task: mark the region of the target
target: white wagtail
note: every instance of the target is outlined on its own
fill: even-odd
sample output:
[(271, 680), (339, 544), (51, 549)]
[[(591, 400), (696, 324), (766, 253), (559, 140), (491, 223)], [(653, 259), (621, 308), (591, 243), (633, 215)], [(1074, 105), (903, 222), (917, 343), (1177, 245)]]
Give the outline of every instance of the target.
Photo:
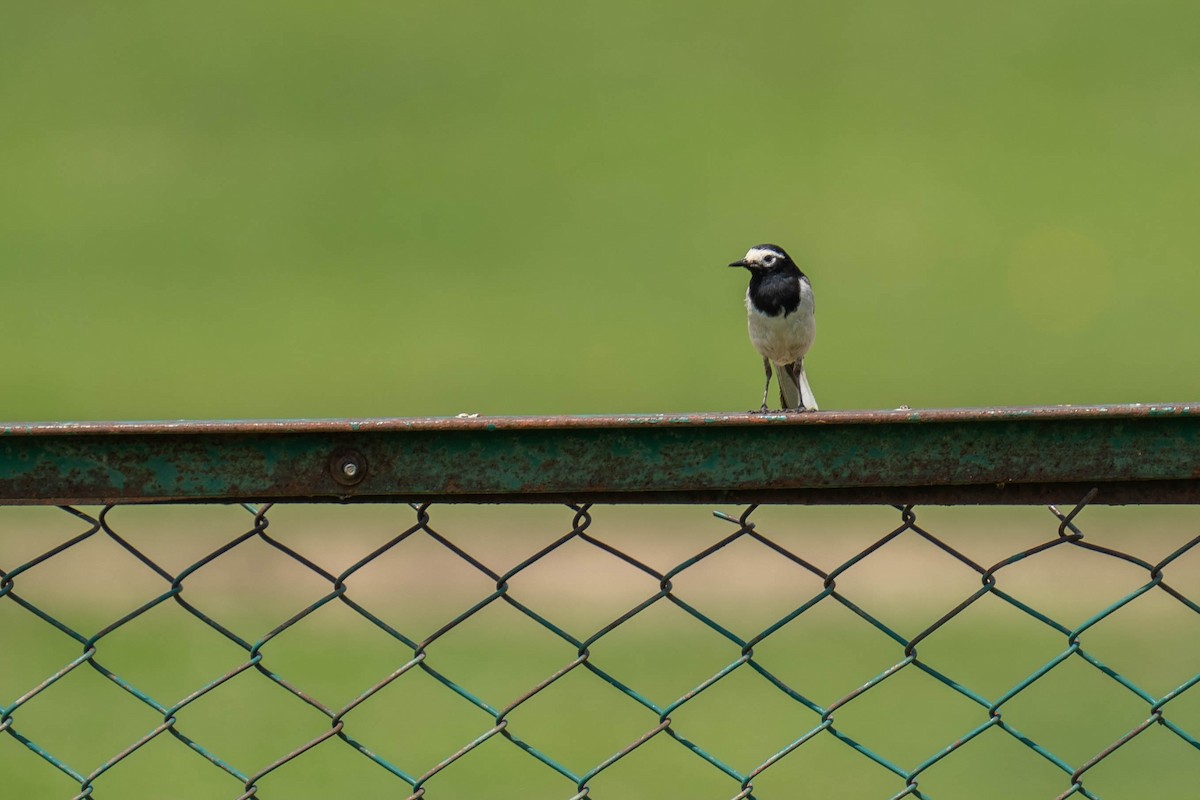
[(782, 248), (773, 244), (762, 244), (751, 247), (742, 259), (731, 263), (729, 267), (744, 267), (751, 273), (745, 302), (750, 340), (763, 359), (766, 378), (761, 413), (766, 411), (773, 364), (777, 372), (782, 408), (786, 411), (816, 411), (818, 407), (804, 371), (803, 360), (815, 338), (814, 299), (811, 283)]

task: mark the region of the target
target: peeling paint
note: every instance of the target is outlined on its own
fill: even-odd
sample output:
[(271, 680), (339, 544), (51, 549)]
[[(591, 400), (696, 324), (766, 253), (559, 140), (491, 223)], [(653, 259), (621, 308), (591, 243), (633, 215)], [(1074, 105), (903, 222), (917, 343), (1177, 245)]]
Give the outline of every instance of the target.
[[(1064, 501), (1095, 485), (1106, 487), (1097, 502), (1179, 502), (1200, 500), (1200, 405), (1178, 405), (809, 412), (805, 414), (702, 414), (569, 417), (527, 417), (6, 424), (0, 427), (0, 503), (63, 503), (261, 500), (413, 500), (527, 502), (592, 499), (631, 502), (763, 501), (768, 502), (1016, 502)], [(369, 475), (351, 488), (337, 484), (327, 470), (331, 454), (342, 447), (360, 451), (371, 466)]]

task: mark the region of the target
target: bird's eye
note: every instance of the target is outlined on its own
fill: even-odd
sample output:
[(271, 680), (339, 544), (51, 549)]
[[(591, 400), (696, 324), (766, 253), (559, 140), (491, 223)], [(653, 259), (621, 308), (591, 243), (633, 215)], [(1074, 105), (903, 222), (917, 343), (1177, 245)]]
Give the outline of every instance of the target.
[(763, 262), (765, 265), (770, 266), (774, 264), (776, 260), (776, 257), (772, 255), (768, 255), (764, 257)]

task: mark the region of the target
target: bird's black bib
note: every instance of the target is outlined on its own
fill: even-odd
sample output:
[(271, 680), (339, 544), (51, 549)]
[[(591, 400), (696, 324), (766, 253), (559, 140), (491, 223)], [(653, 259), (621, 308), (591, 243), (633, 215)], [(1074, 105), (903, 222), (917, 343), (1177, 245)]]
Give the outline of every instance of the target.
[(786, 315), (796, 311), (800, 303), (801, 295), (799, 278), (803, 275), (797, 270), (793, 272), (773, 271), (752, 273), (749, 286), (749, 298), (756, 309), (769, 316)]

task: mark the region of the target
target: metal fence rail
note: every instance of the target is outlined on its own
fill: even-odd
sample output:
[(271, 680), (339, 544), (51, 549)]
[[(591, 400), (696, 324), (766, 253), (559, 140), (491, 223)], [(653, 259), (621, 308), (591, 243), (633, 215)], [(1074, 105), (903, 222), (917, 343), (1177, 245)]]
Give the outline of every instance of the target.
[[(1191, 662), (1168, 688), (1146, 686), (1089, 644), (1089, 638), (1144, 598), (1155, 598), (1200, 621), (1200, 536), (1188, 533), (1155, 559), (1086, 539), (1085, 507), (1116, 503), (1194, 503), (1200, 500), (1200, 406), (1062, 409), (605, 418), (408, 420), (242, 423), (49, 424), (0, 426), (0, 505), (61, 505), (38, 512), (73, 520), (70, 535), (46, 542), (37, 528), (0, 540), (0, 611), (37, 623), (16, 660), (69, 644), (75, 651), (38, 680), (22, 686), (0, 674), (0, 788), (21, 786), (19, 770), (55, 769), (64, 776), (61, 796), (102, 797), (113, 774), (169, 744), (228, 779), (227, 797), (274, 797), (270, 779), (336, 747), (392, 784), (377, 796), (439, 797), (441, 781), (499, 742), (521, 758), (522, 767), (562, 783), (547, 798), (635, 797), (627, 790), (607, 794), (603, 782), (666, 743), (720, 780), (719, 797), (797, 797), (804, 785), (771, 786), (770, 777), (825, 744), (891, 776), (884, 797), (944, 797), (930, 775), (990, 743), (1006, 742), (1059, 776), (1051, 797), (1100, 797), (1092, 776), (1122, 748), (1158, 730), (1200, 770), (1200, 715), (1194, 711), (1200, 664)], [(328, 608), (340, 606), (405, 654), (346, 700), (333, 700), (277, 666), (276, 646)], [(147, 624), (169, 606), (198, 623), (240, 654), (234, 663), (170, 697), (107, 658), (119, 632)], [(1138, 710), (1123, 729), (1083, 756), (1069, 755), (1025, 729), (1014, 707), (1069, 666), (1084, 670)], [(41, 733), (42, 702), (87, 669), (104, 678), (152, 720), (140, 734), (96, 763), (76, 763)], [(448, 643), (499, 607), (514, 612), (560, 646), (565, 655), (516, 693), (475, 686), (439, 660)], [(442, 613), (428, 631), (405, 627), (359, 591), (360, 577), (419, 541), (483, 582), (487, 589)], [(273, 516), (289, 502), (412, 502), (410, 520), (348, 566), (330, 567), (269, 530)], [(998, 604), (1057, 643), (1050, 656), (986, 690), (927, 652), (928, 647), (985, 603)], [(667, 698), (604, 662), (613, 640), (664, 608), (701, 630), (724, 655), (708, 676)], [(236, 609), (212, 610), (193, 586), (256, 543), (283, 558), (321, 589), (252, 638), (238, 629)], [(906, 631), (857, 593), (852, 578), (869, 561), (885, 560), (904, 542), (921, 542), (974, 582), (917, 627)], [(88, 629), (69, 619), (38, 581), (74, 551), (99, 541), (133, 561), (158, 587), (131, 608)], [(795, 587), (810, 587), (757, 626), (730, 625), (720, 608), (678, 588), (707, 564), (750, 544), (795, 571)], [(272, 758), (246, 764), (217, 736), (197, 734), (192, 714), (247, 678), (322, 716), (319, 731), (278, 730)], [(745, 503), (739, 514), (716, 512), (728, 531), (662, 567), (603, 533), (603, 503)], [(563, 620), (564, 608), (528, 597), (522, 581), (573, 546), (637, 575), (641, 594), (622, 611), (585, 630)], [(964, 704), (974, 709), (953, 735), (907, 760), (861, 738), (846, 720), (916, 674), (932, 681), (931, 703)], [(567, 503), (559, 534), (499, 566), (438, 526), (439, 502)], [(537, 733), (523, 715), (580, 678), (605, 687), (639, 727), (601, 758), (584, 763), (561, 755), (563, 742)], [(246, 523), (200, 557), (172, 567), (124, 531), (119, 511), (146, 502), (243, 503)], [(822, 662), (820, 646), (770, 652), (789, 630), (832, 608), (883, 637), (888, 653), (866, 678), (825, 697), (795, 676), (794, 660)], [(474, 725), (431, 764), (387, 744), (388, 727), (358, 725), (364, 710), (415, 677), (473, 714)], [(851, 554), (827, 563), (757, 520), (763, 503), (890, 503), (895, 522)], [(1071, 622), (1026, 597), (1006, 579), (1027, 564), (1065, 555), (1114, 563), (1140, 576), (1135, 586)], [(919, 504), (1025, 504), (1056, 502), (1035, 540), (986, 562), (919, 520)], [(766, 756), (733, 758), (694, 732), (692, 712), (731, 685), (755, 685), (789, 721)], [(748, 736), (764, 721), (745, 714), (722, 723)], [(1190, 640), (1178, 627), (1156, 644), (1155, 657)], [(15, 559), (2, 545), (16, 539), (37, 544)], [(1008, 797), (1002, 785), (971, 792), (974, 797)], [(1166, 787), (1143, 786), (1149, 796), (1170, 796)], [(16, 762), (13, 749), (39, 758)]]

